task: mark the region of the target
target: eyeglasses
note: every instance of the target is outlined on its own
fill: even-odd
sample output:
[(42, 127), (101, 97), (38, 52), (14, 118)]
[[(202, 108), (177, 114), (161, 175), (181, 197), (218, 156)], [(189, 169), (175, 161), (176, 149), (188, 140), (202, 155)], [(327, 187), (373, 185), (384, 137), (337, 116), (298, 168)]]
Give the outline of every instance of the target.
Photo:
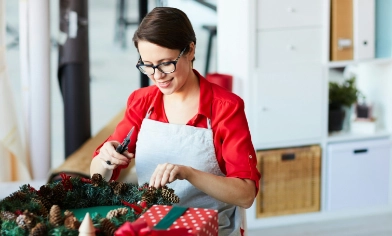
[(183, 54), (184, 53), (186, 48), (184, 48), (181, 52), (179, 56), (173, 61), (163, 62), (155, 66), (151, 64), (144, 64), (142, 61), (141, 56), (136, 66), (143, 74), (149, 75), (153, 75), (155, 72), (156, 67), (160, 72), (161, 72), (165, 74), (173, 73), (176, 69), (176, 65), (179, 59)]

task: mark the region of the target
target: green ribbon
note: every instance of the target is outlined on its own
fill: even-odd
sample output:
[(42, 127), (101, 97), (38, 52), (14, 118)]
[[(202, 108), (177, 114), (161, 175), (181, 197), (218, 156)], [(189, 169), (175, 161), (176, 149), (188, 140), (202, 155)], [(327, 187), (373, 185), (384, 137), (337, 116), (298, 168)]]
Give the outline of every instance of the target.
[(179, 206), (173, 206), (172, 208), (161, 220), (154, 228), (155, 229), (161, 230), (165, 230), (169, 228), (183, 213), (187, 211), (188, 208)]

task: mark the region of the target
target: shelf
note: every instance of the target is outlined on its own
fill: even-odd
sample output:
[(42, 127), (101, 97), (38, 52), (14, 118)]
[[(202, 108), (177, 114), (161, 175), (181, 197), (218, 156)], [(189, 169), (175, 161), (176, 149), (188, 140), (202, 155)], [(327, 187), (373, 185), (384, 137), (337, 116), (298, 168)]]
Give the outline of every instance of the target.
[(373, 134), (355, 134), (343, 131), (342, 132), (338, 132), (330, 133), (327, 139), (328, 143), (345, 142), (361, 140), (377, 139), (382, 138), (387, 138), (391, 136), (391, 133), (386, 131), (379, 131)]
[(343, 68), (349, 65), (357, 64), (362, 63), (382, 64), (387, 63), (392, 63), (392, 58), (373, 58), (375, 59), (360, 60), (356, 60), (338, 61), (332, 61), (328, 62), (328, 67), (331, 68)]

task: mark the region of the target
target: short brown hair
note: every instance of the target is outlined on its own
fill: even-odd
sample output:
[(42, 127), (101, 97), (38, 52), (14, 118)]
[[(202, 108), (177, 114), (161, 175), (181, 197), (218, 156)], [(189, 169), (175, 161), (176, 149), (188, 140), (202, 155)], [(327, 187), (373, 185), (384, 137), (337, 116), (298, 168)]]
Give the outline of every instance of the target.
[(196, 37), (191, 22), (185, 13), (177, 8), (165, 7), (156, 7), (145, 16), (138, 28), (134, 34), (133, 39), (135, 47), (138, 48), (138, 42), (141, 40), (149, 42), (166, 48), (182, 50), (186, 47), (185, 54), (189, 51), (188, 45), (192, 42), (196, 43)]

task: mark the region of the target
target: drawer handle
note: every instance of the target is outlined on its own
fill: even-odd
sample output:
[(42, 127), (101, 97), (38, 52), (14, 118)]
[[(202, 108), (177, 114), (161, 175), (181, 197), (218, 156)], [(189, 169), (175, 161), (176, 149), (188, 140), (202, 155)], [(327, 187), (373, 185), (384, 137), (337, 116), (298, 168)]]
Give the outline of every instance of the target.
[(369, 152), (368, 151), (368, 149), (356, 149), (355, 151), (354, 149), (354, 154), (365, 153)]
[(288, 7), (287, 10), (287, 12), (292, 13), (294, 13), (296, 11), (295, 8), (291, 7)]
[(295, 158), (295, 154), (293, 153), (289, 153), (291, 154), (282, 154), (281, 159), (283, 161), (294, 160)]
[(293, 45), (288, 45), (286, 46), (287, 50), (293, 51), (294, 49), (295, 51), (295, 46)]

